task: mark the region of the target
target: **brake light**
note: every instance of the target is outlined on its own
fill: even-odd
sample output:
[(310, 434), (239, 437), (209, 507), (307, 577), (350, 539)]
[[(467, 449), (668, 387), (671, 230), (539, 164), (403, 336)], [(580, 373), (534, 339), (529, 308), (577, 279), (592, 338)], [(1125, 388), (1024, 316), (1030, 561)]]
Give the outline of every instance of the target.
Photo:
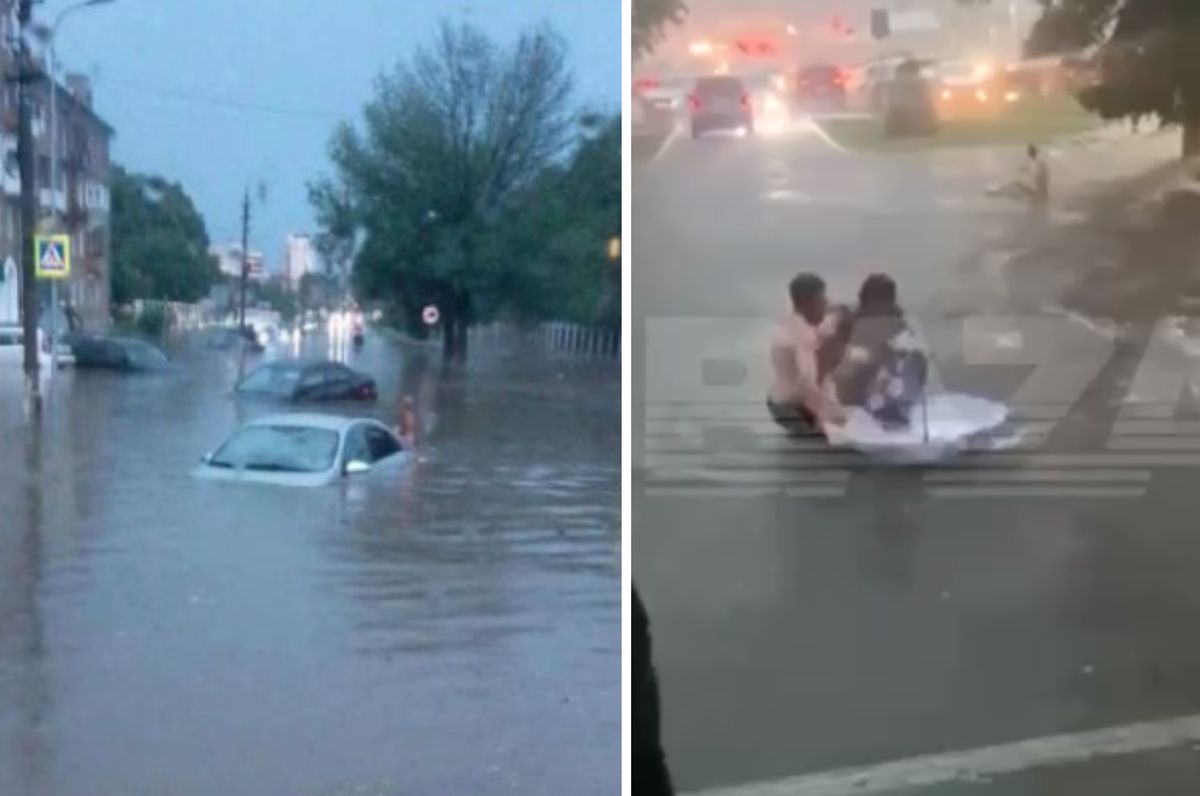
[(845, 72), (839, 69), (835, 73), (833, 77), (833, 83), (838, 86), (844, 86), (847, 81), (847, 76)]
[(366, 400), (372, 400), (377, 397), (375, 385), (371, 383), (363, 383), (358, 389), (356, 394), (359, 399)]
[(702, 107), (702, 103), (699, 98), (694, 94), (688, 95), (688, 102), (690, 107), (694, 110), (698, 110)]
[(741, 106), (748, 109), (751, 108), (751, 99), (749, 95), (743, 95), (741, 98)]

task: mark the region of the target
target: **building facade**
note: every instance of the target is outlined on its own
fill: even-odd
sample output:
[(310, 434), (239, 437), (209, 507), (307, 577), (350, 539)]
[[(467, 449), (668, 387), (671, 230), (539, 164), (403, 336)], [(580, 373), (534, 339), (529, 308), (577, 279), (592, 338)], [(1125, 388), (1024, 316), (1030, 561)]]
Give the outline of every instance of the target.
[[(103, 330), (111, 320), (110, 206), (109, 189), (110, 146), (115, 131), (94, 111), (90, 83), (83, 75), (67, 74), (63, 83), (52, 85), (46, 80), (33, 84), (32, 110), (35, 157), (34, 171), (40, 212), (39, 231), (64, 233), (71, 236), (72, 272), (69, 280), (60, 286), (59, 297), (62, 314), (73, 329)], [(0, 87), (0, 155), (3, 159), (0, 182), (0, 279), (8, 272), (4, 263), (19, 263), (21, 240), (20, 196), (21, 188), (17, 151), (18, 92), (15, 80), (5, 79)], [(11, 19), (6, 15), (0, 18), (0, 60), (6, 79), (14, 74), (16, 65), (11, 43)], [(49, 308), (49, 290), (44, 284), (40, 292), (43, 311)], [(56, 124), (50, 124), (51, 90), (55, 91)], [(0, 294), (10, 289), (9, 279), (0, 280)], [(0, 300), (0, 311), (7, 311), (9, 302)], [(57, 156), (57, 169), (52, 169), (51, 156)], [(57, 147), (52, 147), (51, 130), (57, 138)], [(52, 172), (56, 175), (56, 185), (50, 185)]]
[(305, 275), (318, 271), (318, 256), (310, 234), (298, 233), (300, 234), (289, 234), (286, 239), (283, 258), (281, 266), (281, 276), (287, 285), (293, 290), (298, 290)]
[[(241, 278), (242, 268), (242, 250), (240, 244), (216, 245), (210, 247), (210, 254), (217, 260), (218, 268), (223, 277), (236, 280)], [(260, 282), (266, 279), (265, 259), (263, 253), (252, 249), (248, 253), (246, 258), (248, 270), (248, 276), (250, 280)]]

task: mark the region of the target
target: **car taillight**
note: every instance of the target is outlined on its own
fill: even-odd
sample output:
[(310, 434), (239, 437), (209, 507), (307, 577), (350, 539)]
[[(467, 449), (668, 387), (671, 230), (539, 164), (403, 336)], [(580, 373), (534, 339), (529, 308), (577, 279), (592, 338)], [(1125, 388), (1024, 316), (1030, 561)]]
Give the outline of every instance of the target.
[(751, 97), (748, 95), (743, 95), (741, 98), (741, 107), (749, 109), (751, 106)]
[(375, 385), (371, 383), (364, 383), (357, 389), (357, 397), (363, 400), (372, 400), (377, 397)]
[(690, 107), (694, 110), (698, 110), (702, 107), (702, 103), (696, 95), (693, 94), (688, 96), (688, 102)]

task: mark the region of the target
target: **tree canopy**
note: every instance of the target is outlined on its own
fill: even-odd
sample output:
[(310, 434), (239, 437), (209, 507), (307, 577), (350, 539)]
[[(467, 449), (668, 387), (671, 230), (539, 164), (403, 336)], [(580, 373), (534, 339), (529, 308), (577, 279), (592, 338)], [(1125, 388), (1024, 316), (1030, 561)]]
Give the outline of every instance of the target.
[[(556, 32), (542, 26), (523, 32), (511, 46), (498, 46), (468, 22), (442, 24), (433, 42), (378, 81), (374, 98), (366, 106), (360, 128), (344, 124), (334, 135), (330, 151), (335, 173), (309, 187), (322, 233), (317, 240), (326, 256), (340, 263), (353, 251), (355, 289), (361, 298), (380, 300), (399, 308), (413, 331), (419, 331), (420, 309), (428, 303), (440, 307), (447, 358), (466, 357), (466, 327), (475, 320), (507, 312), (528, 317), (549, 311), (531, 274), (543, 266), (549, 241), (567, 233), (542, 224), (578, 222), (597, 200), (570, 206), (565, 181), (578, 182), (580, 193), (594, 194), (620, 192), (619, 135), (614, 121), (577, 149), (581, 125), (570, 105), (572, 85), (565, 46)], [(590, 165), (605, 141), (616, 141), (615, 172)], [(590, 242), (595, 252), (603, 254), (603, 238)], [(604, 178), (610, 182), (600, 187), (590, 181)], [(535, 226), (543, 235), (527, 234)]]
[(631, 26), (632, 50), (635, 57), (639, 57), (651, 51), (662, 35), (668, 24), (681, 22), (686, 15), (687, 10), (683, 0), (633, 0)]
[(157, 176), (131, 173), (116, 165), (111, 170), (112, 289), (114, 301), (124, 303), (137, 299), (164, 299), (191, 303), (204, 297), (219, 276), (216, 264), (208, 252), (209, 240), (203, 219), (180, 184)]
[(1184, 156), (1200, 155), (1200, 3), (1195, 0), (1040, 0), (1044, 13), (1034, 26), (1027, 44), (1027, 52), (1034, 56), (1070, 52), (1098, 45), (1099, 81), (1079, 94), (1082, 105), (1105, 118), (1156, 116), (1164, 123), (1182, 125)]
[(567, 166), (550, 168), (506, 210), (496, 257), (515, 266), (504, 270), (501, 284), (503, 304), (516, 318), (534, 320), (547, 318), (614, 327), (621, 325), (620, 262), (609, 257), (608, 243), (621, 235), (621, 129), (619, 116), (600, 121), (582, 142)]

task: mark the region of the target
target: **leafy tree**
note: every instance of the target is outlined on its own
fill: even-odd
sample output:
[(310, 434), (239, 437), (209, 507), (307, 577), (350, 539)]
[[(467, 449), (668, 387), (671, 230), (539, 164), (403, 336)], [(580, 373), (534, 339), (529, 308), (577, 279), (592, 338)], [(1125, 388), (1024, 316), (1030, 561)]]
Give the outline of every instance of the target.
[(671, 23), (680, 23), (686, 15), (687, 10), (683, 0), (633, 0), (631, 25), (632, 51), (635, 57), (640, 57), (650, 52), (662, 36), (667, 25)]
[(219, 276), (217, 265), (208, 252), (209, 240), (203, 219), (179, 183), (169, 182), (162, 177), (130, 173), (116, 165), (111, 172), (112, 289), (116, 303), (125, 303), (138, 298), (194, 302), (204, 297)]
[(1099, 44), (1099, 83), (1080, 93), (1081, 104), (1106, 119), (1155, 115), (1164, 123), (1182, 125), (1184, 157), (1200, 155), (1200, 3), (1195, 0), (1039, 0), (1044, 9), (1026, 45), (1031, 56), (1067, 52)]
[(621, 232), (621, 133), (619, 117), (599, 122), (565, 166), (548, 169), (506, 212), (503, 237), (498, 243), (499, 251), (495, 256), (509, 262), (520, 263), (521, 267), (506, 270), (502, 285), (507, 307), (518, 319), (540, 319), (550, 317), (582, 323), (619, 326), (621, 315), (619, 263), (608, 258), (607, 243)]
[(443, 23), (432, 45), (378, 80), (375, 98), (366, 106), (362, 130), (343, 124), (330, 145), (336, 175), (312, 186), (310, 193), (332, 249), (345, 249), (349, 229), (366, 232), (355, 260), (355, 283), (368, 295), (398, 300), (411, 309), (426, 303), (436, 304), (442, 312), (446, 359), (466, 359), (467, 328), (496, 294), (506, 263), (487, 258), (498, 224), (510, 202), (569, 150), (573, 121), (568, 106), (572, 83), (562, 39), (548, 28), (538, 28), (522, 33), (511, 47), (499, 47), (469, 23)]

